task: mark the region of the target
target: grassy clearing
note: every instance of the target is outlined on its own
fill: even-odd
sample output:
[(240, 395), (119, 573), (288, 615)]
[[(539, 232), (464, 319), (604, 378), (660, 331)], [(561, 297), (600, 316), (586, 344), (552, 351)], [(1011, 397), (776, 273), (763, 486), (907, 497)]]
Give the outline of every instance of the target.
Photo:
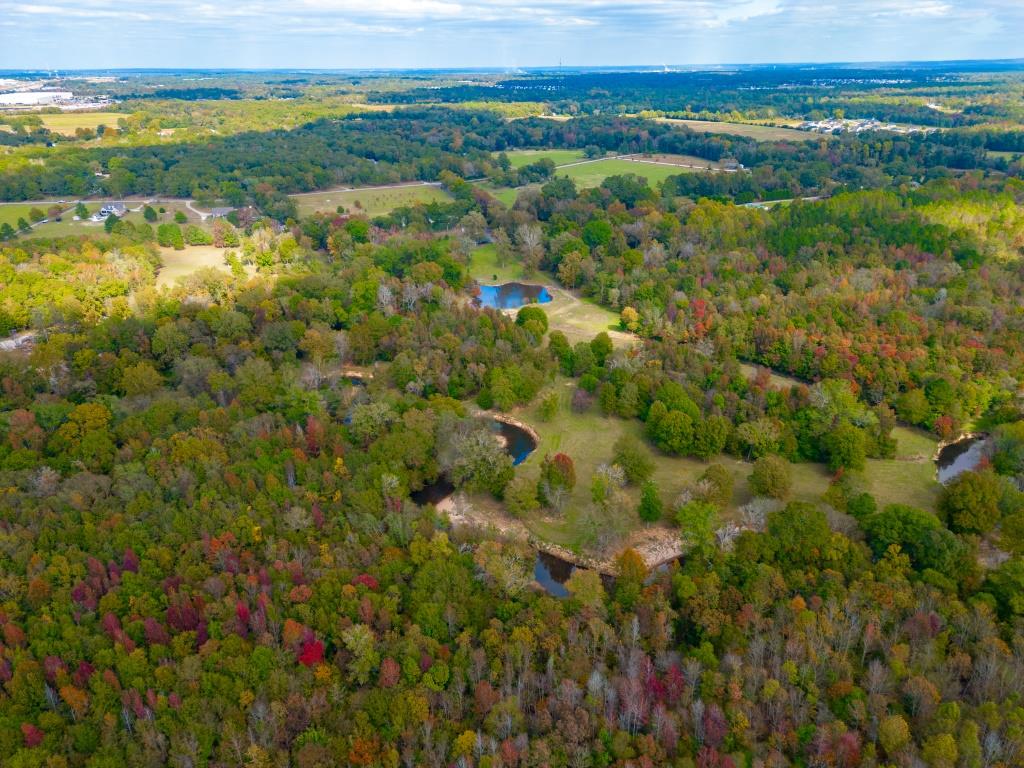
[(662, 122), (685, 126), (697, 132), (717, 133), (741, 136), (751, 138), (758, 141), (804, 141), (813, 140), (822, 136), (789, 128), (764, 125), (721, 122), (713, 121), (674, 119), (670, 118), (659, 118), (657, 122)]
[(691, 170), (722, 170), (724, 166), (721, 163), (694, 156), (679, 154), (653, 153), (651, 154), (642, 154), (630, 155), (628, 159), (639, 162), (646, 162), (679, 166)]
[(549, 318), (549, 329), (562, 331), (570, 342), (589, 341), (602, 331), (607, 331), (616, 346), (626, 346), (637, 342), (636, 336), (619, 331), (619, 318), (617, 314), (586, 299), (582, 299), (562, 288), (554, 286), (545, 280), (539, 280), (545, 284), (552, 295), (552, 302), (541, 305)]
[(203, 268), (213, 268), (229, 273), (230, 269), (224, 257), (228, 250), (211, 246), (189, 246), (180, 251), (169, 248), (160, 248), (160, 255), (163, 265), (158, 272), (156, 283), (157, 288), (174, 286), (178, 280)]
[(570, 177), (580, 189), (600, 186), (606, 177), (625, 174), (633, 174), (646, 178), (651, 185), (655, 185), (667, 178), (691, 171), (692, 169), (679, 166), (664, 165), (641, 161), (615, 158), (595, 161), (558, 169), (556, 175)]
[[(600, 465), (611, 461), (613, 444), (622, 434), (631, 434), (641, 439), (654, 463), (654, 480), (660, 489), (667, 507), (713, 463), (722, 464), (734, 477), (734, 493), (722, 519), (736, 519), (740, 507), (752, 499), (748, 481), (752, 464), (727, 456), (720, 456), (708, 463), (693, 458), (664, 455), (645, 441), (642, 422), (603, 415), (595, 408), (584, 414), (574, 414), (569, 407), (574, 381), (559, 377), (550, 388), (559, 394), (562, 406), (551, 421), (544, 422), (539, 415), (539, 397), (535, 404), (519, 410), (514, 415), (533, 426), (540, 437), (538, 449), (517, 471), (536, 478), (543, 455), (564, 452), (573, 458), (578, 482), (565, 515), (559, 518), (537, 515), (525, 522), (534, 534), (549, 542), (578, 550), (579, 538), (576, 532), (579, 512), (589, 504), (589, 480)], [(897, 458), (890, 460), (869, 460), (861, 481), (863, 488), (874, 496), (881, 507), (895, 502), (933, 510), (940, 491), (931, 459), (937, 442), (921, 430), (899, 427), (892, 432), (898, 441)], [(831, 474), (823, 464), (793, 464), (793, 500), (817, 503), (830, 486)], [(629, 493), (638, 498), (638, 489), (632, 488)]]
[(384, 215), (399, 207), (412, 205), (416, 203), (443, 202), (452, 199), (445, 191), (436, 186), (423, 184), (402, 186), (327, 191), (293, 196), (297, 204), (300, 215), (307, 216), (316, 212), (335, 212), (339, 205), (353, 213), (363, 213), (371, 217)]
[(499, 187), (487, 182), (476, 182), (477, 186), (486, 191), (502, 203), (509, 208), (513, 207), (521, 191), (535, 185), (530, 185), (516, 188), (506, 187)]
[(581, 150), (545, 149), (537, 150), (513, 150), (505, 152), (512, 166), (517, 169), (545, 158), (552, 160), (556, 165), (563, 165), (584, 159), (584, 154)]
[(779, 389), (786, 389), (806, 383), (799, 380), (799, 379), (782, 374), (765, 367), (747, 363), (741, 363), (740, 366), (741, 371), (746, 378), (752, 380), (758, 376), (760, 371), (767, 370), (769, 373), (769, 381), (771, 387)]
[(52, 132), (73, 137), (77, 129), (82, 128), (94, 130), (100, 125), (116, 128), (118, 119), (128, 116), (124, 114), (107, 112), (64, 112), (66, 113), (43, 114), (39, 115), (45, 127)]
[(988, 150), (986, 153), (989, 158), (1002, 158), (1008, 160), (1013, 160), (1019, 158), (1024, 157), (1024, 153), (1021, 152), (1005, 151)]
[(471, 276), (478, 281), (484, 283), (498, 283), (519, 280), (522, 276), (522, 269), (520, 264), (513, 260), (503, 265), (499, 265), (497, 249), (494, 245), (488, 244), (479, 247), (473, 251), (470, 257), (469, 271)]
[(17, 224), (19, 218), (23, 218), (29, 222), (29, 211), (34, 207), (38, 207), (45, 211), (46, 206), (41, 205), (37, 206), (27, 204), (15, 203), (13, 204), (0, 204), (0, 225), (7, 223), (16, 228)]

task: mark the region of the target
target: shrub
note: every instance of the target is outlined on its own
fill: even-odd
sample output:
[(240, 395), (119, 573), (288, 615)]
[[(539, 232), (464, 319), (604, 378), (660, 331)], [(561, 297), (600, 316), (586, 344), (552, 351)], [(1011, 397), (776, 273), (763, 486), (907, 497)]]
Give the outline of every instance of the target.
[(728, 505), (732, 498), (734, 486), (734, 479), (732, 473), (724, 466), (720, 464), (711, 464), (700, 477), (700, 481), (708, 486), (709, 490), (704, 496), (705, 500), (721, 509)]
[(613, 447), (613, 462), (621, 467), (630, 483), (639, 484), (649, 479), (654, 471), (654, 464), (646, 447), (635, 437), (629, 434), (624, 434), (617, 439)]

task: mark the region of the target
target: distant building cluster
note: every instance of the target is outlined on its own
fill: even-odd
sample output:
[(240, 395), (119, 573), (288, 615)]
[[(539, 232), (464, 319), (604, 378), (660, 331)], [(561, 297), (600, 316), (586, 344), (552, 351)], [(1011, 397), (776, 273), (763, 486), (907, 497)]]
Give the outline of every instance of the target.
[(65, 111), (71, 111), (103, 108), (114, 102), (108, 96), (96, 96), (86, 97), (76, 96), (72, 91), (60, 89), (55, 82), (42, 80), (25, 81), (4, 78), (0, 80), (0, 109), (28, 111), (50, 107), (56, 107)]
[(876, 119), (848, 119), (833, 118), (817, 121), (806, 121), (797, 126), (797, 130), (825, 134), (859, 133), (881, 131), (899, 134), (929, 133), (935, 130), (934, 128), (900, 125), (892, 123), (885, 123)]
[(48, 90), (41, 91), (17, 91), (9, 93), (0, 93), (0, 106), (59, 106), (65, 102), (69, 102), (74, 98), (72, 91)]

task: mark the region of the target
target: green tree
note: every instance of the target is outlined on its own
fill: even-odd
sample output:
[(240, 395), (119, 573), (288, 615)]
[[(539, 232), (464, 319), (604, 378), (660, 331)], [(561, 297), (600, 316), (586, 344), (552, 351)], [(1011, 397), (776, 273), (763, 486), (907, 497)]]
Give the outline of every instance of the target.
[(699, 552), (709, 552), (714, 543), (714, 523), (717, 518), (717, 511), (713, 505), (705, 501), (693, 500), (681, 506), (676, 514), (676, 521), (680, 528), (683, 542), (689, 549)]
[(689, 451), (693, 434), (692, 420), (687, 414), (677, 410), (672, 410), (659, 417), (653, 431), (654, 439), (659, 448), (667, 453), (683, 455)]
[(611, 241), (614, 233), (610, 224), (605, 219), (592, 219), (583, 227), (582, 237), (585, 243), (591, 248), (608, 245)]
[(718, 455), (723, 451), (728, 440), (731, 429), (731, 423), (724, 416), (712, 415), (695, 423), (691, 451), (694, 455), (702, 459), (707, 460)]
[(613, 344), (608, 333), (603, 331), (596, 335), (590, 343), (590, 348), (593, 354), (595, 361), (598, 366), (604, 366), (607, 359), (611, 354), (613, 350)]
[(532, 306), (524, 306), (518, 310), (516, 317), (516, 324), (530, 332), (539, 340), (548, 330), (548, 319), (546, 313), (540, 307)]
[(171, 247), (177, 250), (183, 250), (185, 246), (182, 232), (180, 228), (177, 224), (169, 223), (162, 223), (157, 229), (157, 236), (158, 244), (163, 247)]
[(888, 755), (893, 756), (910, 742), (911, 736), (910, 729), (906, 721), (902, 716), (894, 714), (883, 719), (879, 725), (878, 734), (879, 741)]
[(537, 510), (540, 505), (536, 491), (537, 483), (524, 476), (516, 476), (505, 489), (504, 500), (507, 508), (514, 516), (522, 518)]
[(1024, 558), (1018, 556), (1007, 561), (990, 573), (985, 583), (985, 589), (994, 596), (1001, 615), (1008, 618), (1024, 617)]
[(758, 459), (754, 464), (752, 471), (748, 479), (751, 490), (755, 495), (785, 500), (789, 496), (792, 486), (792, 468), (790, 463), (782, 457), (772, 454)]
[(546, 422), (552, 421), (557, 415), (560, 408), (561, 401), (559, 393), (555, 390), (544, 395), (540, 402), (538, 412), (541, 419)]
[(949, 528), (957, 533), (972, 533), (983, 535), (992, 531), (1000, 517), (999, 503), (1003, 492), (1001, 479), (989, 469), (980, 472), (968, 471), (960, 475), (945, 487), (939, 502), (939, 508)]
[(767, 524), (767, 534), (779, 562), (787, 567), (805, 568), (818, 562), (827, 548), (831, 537), (831, 533), (825, 513), (810, 504), (799, 502), (791, 502), (783, 509), (769, 514)]
[(660, 520), (664, 512), (664, 505), (660, 497), (657, 484), (651, 481), (643, 482), (641, 490), (641, 497), (638, 512), (640, 519), (646, 522), (656, 522)]
[(143, 212), (143, 216), (146, 222), (154, 223), (157, 221), (158, 217), (157, 211), (148, 204), (144, 206)]
[(842, 468), (853, 470), (863, 470), (866, 458), (866, 440), (864, 431), (847, 422), (844, 422), (825, 433), (822, 442), (828, 457), (829, 468), (835, 471)]
[(163, 385), (163, 378), (155, 368), (149, 362), (143, 361), (125, 369), (122, 378), (122, 390), (129, 396), (153, 393)]

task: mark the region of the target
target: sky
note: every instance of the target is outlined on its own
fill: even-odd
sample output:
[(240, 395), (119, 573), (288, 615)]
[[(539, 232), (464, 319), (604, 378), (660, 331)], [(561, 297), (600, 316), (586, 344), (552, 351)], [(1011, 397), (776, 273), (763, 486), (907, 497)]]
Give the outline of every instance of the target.
[(0, 69), (48, 68), (53, 69), (138, 67), (197, 68), (412, 68), (570, 66), (933, 60), (1024, 57), (1024, 0), (276, 0), (222, 2), (218, 0), (0, 0)]

